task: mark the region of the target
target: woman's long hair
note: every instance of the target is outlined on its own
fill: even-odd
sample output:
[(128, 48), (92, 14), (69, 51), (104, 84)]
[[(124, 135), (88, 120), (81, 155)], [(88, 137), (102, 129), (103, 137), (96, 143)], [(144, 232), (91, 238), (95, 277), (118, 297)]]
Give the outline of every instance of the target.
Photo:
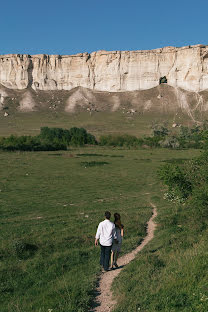
[(121, 223), (121, 218), (119, 213), (115, 213), (114, 216), (114, 222), (115, 226), (119, 228), (120, 229), (124, 228), (123, 227), (123, 225)]

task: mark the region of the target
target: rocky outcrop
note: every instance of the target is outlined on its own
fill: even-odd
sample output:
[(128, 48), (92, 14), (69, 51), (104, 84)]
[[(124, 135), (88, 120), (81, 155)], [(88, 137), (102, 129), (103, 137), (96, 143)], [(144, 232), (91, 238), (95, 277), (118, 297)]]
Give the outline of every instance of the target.
[[(31, 87), (35, 90), (70, 90), (76, 87), (82, 87), (100, 91), (116, 92), (140, 90), (145, 90), (158, 86), (161, 77), (166, 77), (168, 85), (181, 88), (185, 90), (197, 92), (208, 89), (208, 46), (200, 45), (179, 48), (169, 47), (147, 51), (111, 51), (113, 52), (102, 51), (94, 52), (90, 54), (84, 53), (69, 56), (49, 55), (6, 55), (0, 56), (0, 84), (10, 89), (17, 89), (22, 90)], [(76, 101), (77, 94), (73, 101)]]

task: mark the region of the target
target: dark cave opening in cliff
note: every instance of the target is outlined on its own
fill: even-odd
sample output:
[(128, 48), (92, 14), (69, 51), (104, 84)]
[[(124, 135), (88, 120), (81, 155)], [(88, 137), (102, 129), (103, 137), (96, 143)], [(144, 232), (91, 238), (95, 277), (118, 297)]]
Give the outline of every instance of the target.
[(164, 77), (160, 77), (159, 82), (159, 84), (162, 84), (167, 83), (167, 79), (166, 76), (162, 76)]

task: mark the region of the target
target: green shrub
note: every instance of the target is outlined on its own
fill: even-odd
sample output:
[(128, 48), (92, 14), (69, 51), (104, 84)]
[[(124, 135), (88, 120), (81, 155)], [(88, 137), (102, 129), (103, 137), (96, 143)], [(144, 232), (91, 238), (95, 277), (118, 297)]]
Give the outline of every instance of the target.
[(208, 182), (208, 153), (206, 150), (201, 156), (189, 161), (185, 162), (179, 166), (174, 164), (167, 164), (159, 170), (159, 177), (168, 188), (168, 190), (164, 196), (167, 199), (180, 203), (186, 201), (187, 208), (192, 211), (191, 215), (191, 219), (194, 220), (194, 226), (200, 227), (202, 229), (206, 228), (208, 224)]
[(158, 142), (160, 142), (162, 138), (159, 136), (155, 136), (151, 137), (146, 137), (143, 142), (144, 145), (147, 145), (151, 147), (160, 147), (160, 143)]
[(180, 147), (187, 148), (194, 148), (198, 149), (205, 148), (208, 146), (208, 132), (207, 127), (202, 125), (201, 127), (197, 126), (190, 128), (182, 126), (178, 135), (177, 136), (177, 140), (179, 141)]
[(69, 130), (60, 128), (57, 128), (41, 127), (40, 137), (49, 140), (53, 140), (55, 139), (59, 141), (68, 145), (78, 146), (82, 146), (86, 144), (94, 145), (98, 144), (95, 138), (92, 134), (87, 133), (87, 131), (83, 128), (78, 128), (74, 127)]
[(58, 142), (57, 140), (51, 141), (42, 138), (38, 136), (30, 137), (32, 136), (21, 136), (19, 137), (11, 135), (10, 137), (6, 138), (1, 138), (0, 143), (0, 149), (8, 151), (17, 151), (15, 150), (24, 151), (49, 151), (62, 150), (66, 150), (67, 148), (66, 144), (62, 142)]
[(166, 137), (164, 140), (160, 141), (160, 146), (166, 148), (171, 148), (175, 149), (180, 147), (180, 144), (177, 138), (175, 137)]
[(154, 136), (164, 137), (167, 136), (169, 132), (168, 128), (163, 125), (159, 124), (156, 124), (152, 126), (153, 137)]
[(167, 164), (159, 170), (159, 174), (160, 178), (168, 188), (169, 193), (170, 193), (173, 198), (178, 196), (179, 198), (184, 199), (188, 198), (192, 191), (192, 184), (185, 173), (182, 168), (177, 165), (171, 164)]
[(109, 146), (128, 147), (137, 147), (142, 145), (144, 141), (142, 140), (144, 139), (138, 139), (137, 137), (125, 134), (123, 135), (104, 135), (100, 137), (100, 139), (99, 144), (103, 146), (104, 145)]
[(59, 128), (55, 128), (41, 127), (40, 135), (36, 136), (16, 136), (12, 135), (6, 138), (4, 137), (0, 139), (0, 149), (10, 151), (17, 151), (15, 150), (24, 151), (48, 151), (63, 150), (67, 150), (67, 146), (70, 145), (81, 146), (86, 144), (90, 144), (94, 145), (98, 143), (97, 142), (94, 136), (88, 133), (85, 129), (81, 128), (72, 128), (69, 130)]

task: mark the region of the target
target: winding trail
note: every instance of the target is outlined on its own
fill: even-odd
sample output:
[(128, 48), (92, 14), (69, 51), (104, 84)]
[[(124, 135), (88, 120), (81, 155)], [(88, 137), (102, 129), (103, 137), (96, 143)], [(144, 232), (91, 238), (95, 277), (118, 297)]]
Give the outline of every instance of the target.
[(132, 261), (135, 257), (144, 247), (146, 245), (153, 239), (156, 226), (156, 225), (153, 221), (154, 219), (157, 215), (157, 210), (155, 205), (151, 203), (151, 205), (153, 208), (153, 212), (152, 216), (148, 222), (147, 225), (147, 235), (139, 246), (131, 252), (125, 255), (118, 259), (118, 262), (119, 268), (103, 273), (102, 274), (100, 278), (98, 287), (96, 290), (96, 294), (94, 303), (94, 307), (89, 311), (91, 312), (109, 312), (113, 310), (111, 309), (115, 306), (116, 302), (112, 297), (112, 293), (111, 288), (114, 278), (117, 277), (125, 265)]

